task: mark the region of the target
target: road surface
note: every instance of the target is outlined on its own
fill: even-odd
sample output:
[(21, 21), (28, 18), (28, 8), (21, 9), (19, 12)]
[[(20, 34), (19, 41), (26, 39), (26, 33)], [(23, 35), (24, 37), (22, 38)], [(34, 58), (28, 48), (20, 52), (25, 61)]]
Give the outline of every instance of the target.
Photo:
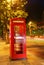
[[(27, 48), (27, 59), (25, 60), (21, 60), (11, 61), (9, 58), (9, 50), (10, 52), (9, 48), (10, 50), (10, 45), (5, 43), (4, 41), (0, 41), (0, 65), (44, 65), (44, 45), (38, 45), (38, 42), (36, 46), (35, 43), (32, 42), (33, 44), (32, 45), (27, 45), (26, 50)], [(31, 42), (29, 43), (30, 44)], [(39, 43), (40, 43), (40, 42), (39, 41)]]

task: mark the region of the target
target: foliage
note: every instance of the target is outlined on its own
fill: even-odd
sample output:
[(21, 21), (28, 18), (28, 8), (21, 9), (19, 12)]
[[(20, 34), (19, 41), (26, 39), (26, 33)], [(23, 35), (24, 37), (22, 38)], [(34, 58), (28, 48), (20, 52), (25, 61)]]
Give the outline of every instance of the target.
[(1, 22), (0, 23), (0, 36), (2, 36), (3, 32), (3, 26)]
[[(14, 1), (11, 0), (11, 2), (7, 2), (7, 0), (0, 0), (0, 20), (2, 23), (3, 27), (2, 31), (3, 29), (7, 31), (9, 25), (10, 19), (11, 18), (17, 17), (21, 17), (25, 18), (29, 15), (27, 14), (29, 13), (25, 12), (25, 7), (24, 7), (27, 3), (27, 1), (25, 0), (15, 0), (17, 1), (13, 0)], [(20, 1), (20, 2), (19, 3), (19, 1)], [(0, 30), (1, 30), (1, 29), (0, 28)]]
[(37, 24), (34, 22), (31, 21), (28, 23), (30, 35), (32, 35), (32, 32), (35, 32), (33, 31), (37, 29)]

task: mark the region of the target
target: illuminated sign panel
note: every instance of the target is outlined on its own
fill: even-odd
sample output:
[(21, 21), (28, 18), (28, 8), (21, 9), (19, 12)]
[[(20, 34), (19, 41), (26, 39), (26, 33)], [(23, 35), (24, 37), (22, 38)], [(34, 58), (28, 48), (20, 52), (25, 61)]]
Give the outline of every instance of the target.
[(14, 21), (12, 22), (19, 23), (24, 23), (24, 21)]

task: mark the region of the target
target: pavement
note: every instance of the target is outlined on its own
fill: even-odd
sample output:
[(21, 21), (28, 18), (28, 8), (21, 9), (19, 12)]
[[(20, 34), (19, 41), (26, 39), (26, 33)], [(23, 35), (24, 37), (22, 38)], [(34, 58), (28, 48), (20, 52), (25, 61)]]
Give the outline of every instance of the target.
[(0, 65), (44, 65), (44, 60), (37, 57), (29, 53), (27, 53), (27, 59), (25, 60), (15, 60), (13, 61), (9, 59), (9, 55), (0, 56)]
[[(38, 50), (39, 50), (39, 52), (43, 53), (44, 52), (44, 50), (43, 50), (44, 48), (42, 49), (37, 46), (37, 47), (33, 47), (33, 46), (31, 47), (29, 46), (26, 49), (28, 50), (26, 52), (27, 52), (27, 59), (26, 60), (14, 60), (14, 61), (13, 60), (10, 60), (10, 58), (9, 59), (10, 45), (9, 44), (6, 44), (6, 42), (5, 41), (0, 41), (0, 65), (44, 65), (44, 58), (41, 58), (42, 56), (40, 57), (37, 54), (40, 54), (40, 53), (38, 53)], [(43, 52), (41, 52), (43, 50)], [(44, 57), (44, 55), (43, 56)], [(35, 43), (34, 43), (35, 44)], [(41, 51), (40, 50), (41, 50)]]

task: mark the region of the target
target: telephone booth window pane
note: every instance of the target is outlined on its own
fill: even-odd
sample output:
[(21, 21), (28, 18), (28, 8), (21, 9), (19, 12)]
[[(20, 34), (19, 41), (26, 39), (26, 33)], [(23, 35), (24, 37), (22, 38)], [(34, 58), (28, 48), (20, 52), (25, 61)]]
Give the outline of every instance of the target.
[(15, 36), (19, 36), (20, 34), (20, 27), (16, 25), (14, 28), (14, 30)]
[(14, 39), (15, 39), (14, 48), (16, 52), (16, 54), (24, 53), (23, 52), (23, 39), (21, 38), (23, 38), (20, 33), (20, 26), (14, 26), (14, 36), (15, 34)]

